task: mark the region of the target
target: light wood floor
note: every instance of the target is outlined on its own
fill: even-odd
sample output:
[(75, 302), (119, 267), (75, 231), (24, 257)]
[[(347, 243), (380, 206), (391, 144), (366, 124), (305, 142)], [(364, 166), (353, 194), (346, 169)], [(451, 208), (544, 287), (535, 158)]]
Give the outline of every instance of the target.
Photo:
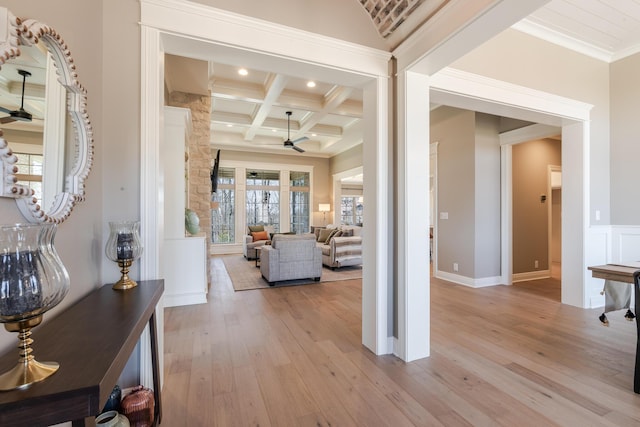
[(632, 392), (636, 325), (623, 319), (623, 312), (609, 314), (611, 327), (602, 327), (598, 320), (599, 310), (583, 310), (559, 304), (559, 283), (553, 279), (476, 290), (432, 279), (431, 357), (406, 364), (392, 356), (376, 357), (360, 345), (361, 317), (361, 285), (360, 280), (234, 293), (222, 263), (214, 260), (213, 283), (208, 304), (167, 309), (165, 315), (165, 381), (163, 391), (163, 426), (442, 426), (640, 426), (640, 396)]

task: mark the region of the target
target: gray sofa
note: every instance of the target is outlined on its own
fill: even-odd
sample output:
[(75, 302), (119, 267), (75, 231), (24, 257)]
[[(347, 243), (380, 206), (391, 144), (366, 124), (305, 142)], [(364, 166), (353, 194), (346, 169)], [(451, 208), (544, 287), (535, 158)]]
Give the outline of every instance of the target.
[(312, 278), (317, 281), (320, 280), (322, 272), (322, 260), (321, 249), (316, 246), (316, 240), (314, 234), (310, 234), (287, 235), (274, 235), (270, 245), (264, 245), (260, 253), (260, 266), (262, 277), (272, 286), (277, 282), (289, 280)]
[(325, 236), (331, 228), (323, 229), (315, 229), (314, 232), (317, 241), (316, 245), (322, 250), (322, 264), (333, 269), (347, 266), (362, 265), (362, 238), (361, 234), (362, 228), (358, 226), (341, 226), (336, 228), (342, 232), (347, 231), (349, 235), (344, 236), (340, 233), (330, 238), (327, 243)]

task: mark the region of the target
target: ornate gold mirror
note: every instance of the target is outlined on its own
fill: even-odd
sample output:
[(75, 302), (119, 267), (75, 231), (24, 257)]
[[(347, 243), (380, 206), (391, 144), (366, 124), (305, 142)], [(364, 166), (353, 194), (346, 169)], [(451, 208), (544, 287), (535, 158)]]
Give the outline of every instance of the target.
[(31, 222), (62, 222), (69, 216), (75, 204), (85, 198), (84, 182), (91, 168), (93, 157), (93, 141), (91, 124), (88, 116), (86, 91), (78, 81), (75, 66), (68, 47), (56, 31), (44, 23), (34, 20), (20, 20), (5, 8), (0, 7), (0, 129), (2, 133), (0, 137), (0, 196), (14, 198), (26, 219)]

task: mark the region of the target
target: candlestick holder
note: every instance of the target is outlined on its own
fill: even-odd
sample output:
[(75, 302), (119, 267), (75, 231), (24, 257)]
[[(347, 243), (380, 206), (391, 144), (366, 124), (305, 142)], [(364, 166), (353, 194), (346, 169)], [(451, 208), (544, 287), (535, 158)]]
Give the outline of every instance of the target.
[(0, 322), (4, 323), (5, 329), (10, 332), (17, 332), (19, 341), (19, 359), (16, 366), (0, 376), (0, 390), (9, 390), (26, 388), (36, 382), (42, 381), (57, 371), (60, 365), (55, 362), (38, 362), (33, 355), (32, 348), (31, 330), (42, 322), (43, 314), (58, 304), (67, 294), (70, 282), (68, 274), (53, 245), (57, 225), (52, 224), (20, 224), (0, 226), (0, 302)]
[(121, 278), (113, 285), (113, 289), (124, 290), (137, 286), (137, 283), (127, 275), (133, 262), (139, 258), (142, 253), (142, 246), (140, 242), (139, 231), (139, 221), (121, 221), (119, 222), (109, 222), (110, 234), (105, 249), (106, 256), (119, 265), (121, 273)]

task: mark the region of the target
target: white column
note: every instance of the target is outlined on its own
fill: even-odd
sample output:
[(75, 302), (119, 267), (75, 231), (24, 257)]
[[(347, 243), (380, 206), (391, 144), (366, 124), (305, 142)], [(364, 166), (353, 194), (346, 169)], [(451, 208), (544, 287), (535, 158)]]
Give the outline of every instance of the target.
[[(392, 352), (393, 317), (392, 294), (393, 289), (391, 252), (389, 245), (393, 222), (390, 213), (390, 200), (389, 195), (391, 179), (390, 172), (391, 153), (388, 138), (388, 78), (378, 77), (364, 87), (363, 94), (364, 141), (363, 152), (363, 183), (365, 204), (363, 224), (362, 334), (362, 344), (376, 354), (387, 354)], [(337, 198), (334, 188), (334, 218), (339, 219)]]
[[(159, 278), (163, 277), (162, 264), (163, 258), (162, 243), (164, 239), (164, 215), (163, 196), (164, 190), (162, 160), (160, 147), (164, 137), (162, 111), (164, 103), (163, 95), (164, 69), (164, 52), (162, 51), (160, 35), (157, 30), (142, 25), (141, 30), (141, 179), (140, 187), (141, 197), (141, 238), (144, 250), (140, 260), (140, 276), (142, 280)], [(140, 339), (140, 382), (147, 387), (153, 387), (153, 375), (151, 361), (149, 327), (146, 327)], [(156, 309), (156, 317), (158, 336), (158, 351), (160, 370), (160, 385), (163, 380), (163, 301), (162, 298)]]
[(590, 241), (587, 237), (588, 233), (589, 203), (589, 121), (583, 121), (578, 123), (562, 126), (562, 169), (563, 173), (562, 188), (562, 250), (561, 295), (562, 303), (580, 307), (590, 307), (586, 276), (587, 272), (586, 255), (591, 249), (586, 246)]
[(401, 70), (398, 74), (397, 89), (398, 134), (397, 147), (397, 199), (398, 285), (398, 339), (396, 353), (403, 360), (410, 361), (429, 356), (430, 352), (430, 311), (429, 230), (429, 120), (430, 116), (429, 99), (429, 76)]

